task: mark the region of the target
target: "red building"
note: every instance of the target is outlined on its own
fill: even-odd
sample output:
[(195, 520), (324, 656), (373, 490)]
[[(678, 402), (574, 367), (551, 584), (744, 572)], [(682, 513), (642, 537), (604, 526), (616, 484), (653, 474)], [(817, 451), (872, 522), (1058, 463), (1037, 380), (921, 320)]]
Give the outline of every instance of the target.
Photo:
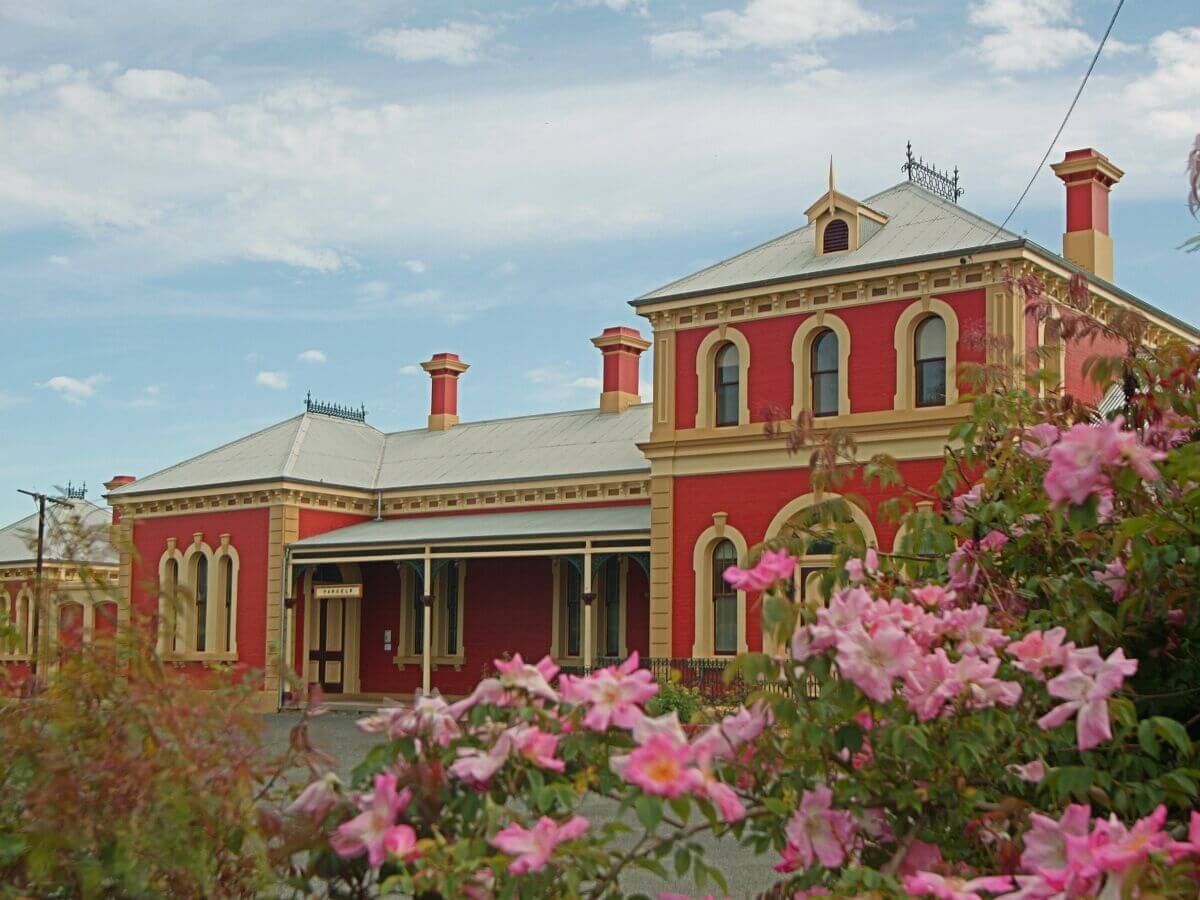
[[(512, 652), (581, 665), (606, 656), (711, 657), (763, 646), (757, 598), (726, 590), (720, 569), (795, 525), (815, 501), (806, 461), (763, 433), (769, 409), (813, 414), (816, 428), (852, 431), (862, 455), (889, 452), (910, 484), (926, 487), (938, 476), (947, 430), (966, 415), (958, 375), (961, 364), (987, 361), (1016, 368), (1022, 352), (1044, 345), (1066, 391), (1096, 402), (1101, 396), (1082, 376), (1082, 360), (1105, 347), (1068, 344), (1027, 316), (1010, 277), (1037, 274), (1051, 297), (1064, 298), (1072, 275), (1086, 273), (1094, 315), (1135, 307), (1152, 322), (1152, 340), (1200, 338), (1200, 333), (1113, 285), (1107, 197), (1122, 173), (1099, 153), (1083, 149), (1054, 167), (1067, 186), (1067, 227), (1061, 256), (959, 207), (956, 184), (910, 159), (909, 179), (861, 201), (837, 191), (832, 178), (797, 230), (633, 300), (653, 331), (653, 404), (639, 402), (638, 357), (651, 345), (631, 328), (610, 328), (593, 340), (603, 359), (603, 392), (593, 409), (471, 423), (457, 420), (457, 392), (469, 366), (452, 353), (427, 360), (432, 396), (427, 429), (384, 434), (352, 411), (310, 403), (303, 414), (147, 477), (110, 482), (108, 498), (135, 553), (122, 555), (119, 580), (133, 608), (153, 619), (161, 653), (195, 669), (226, 663), (262, 672), (263, 705), (274, 706), (290, 688), (285, 669), (300, 673), (294, 684), (353, 694), (406, 694), (421, 686), (457, 695), (470, 689), (496, 656)], [(890, 493), (856, 483), (850, 517), (865, 543), (890, 550), (899, 536), (876, 508)], [(815, 553), (801, 564), (817, 570), (831, 557)]]

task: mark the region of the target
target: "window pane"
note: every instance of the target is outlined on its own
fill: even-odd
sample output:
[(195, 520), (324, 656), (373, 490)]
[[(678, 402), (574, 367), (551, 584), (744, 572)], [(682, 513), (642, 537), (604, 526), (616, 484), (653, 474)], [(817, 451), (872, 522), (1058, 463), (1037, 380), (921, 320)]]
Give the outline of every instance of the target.
[(813, 370), (819, 372), (836, 372), (838, 365), (838, 340), (836, 334), (829, 330), (820, 333), (813, 343)]
[(234, 582), (233, 563), (232, 558), (226, 556), (222, 562), (224, 569), (223, 577), (225, 590), (224, 602), (225, 606), (225, 642), (223, 650), (228, 651), (232, 644), (231, 638), (233, 625), (232, 615), (232, 609)]
[(724, 571), (730, 566), (737, 565), (737, 552), (731, 541), (723, 540), (713, 549), (713, 564), (712, 568), (713, 584), (713, 597), (731, 591), (723, 576)]
[(937, 316), (930, 316), (921, 322), (916, 331), (916, 360), (921, 361), (946, 357), (946, 333), (944, 320)]
[(945, 403), (946, 379), (946, 367), (944, 358), (917, 362), (917, 397), (916, 401), (918, 406), (930, 406), (941, 405)]
[(825, 415), (836, 415), (839, 411), (839, 393), (838, 376), (836, 371), (831, 373), (819, 373), (813, 375), (813, 413), (818, 416)]
[(566, 628), (566, 650), (568, 656), (581, 656), (581, 625), (582, 613), (581, 586), (579, 574), (573, 566), (567, 564)]
[(196, 572), (195, 595), (196, 627), (195, 625), (196, 643), (195, 650), (202, 651), (206, 649), (208, 565), (206, 557), (200, 557), (197, 561)]
[(609, 559), (605, 566), (604, 576), (605, 598), (605, 632), (604, 655), (616, 657), (620, 654), (620, 577), (621, 569), (619, 559)]
[(451, 562), (446, 569), (446, 610), (447, 620), (446, 643), (446, 654), (453, 655), (457, 653), (458, 633), (459, 570), (457, 562)]
[(718, 654), (735, 654), (737, 650), (737, 594), (725, 594), (715, 598), (714, 611), (715, 618), (714, 641), (714, 652)]
[(715, 369), (715, 424), (719, 426), (736, 425), (739, 419), (739, 357), (737, 349), (733, 344), (726, 344), (717, 353)]

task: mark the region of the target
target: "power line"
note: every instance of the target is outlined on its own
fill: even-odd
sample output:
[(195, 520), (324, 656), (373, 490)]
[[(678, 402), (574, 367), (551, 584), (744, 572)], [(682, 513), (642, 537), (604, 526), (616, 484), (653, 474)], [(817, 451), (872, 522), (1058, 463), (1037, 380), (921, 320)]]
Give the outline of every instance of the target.
[(1007, 225), (1029, 192), (1052, 152), (1077, 104), (1114, 27), (1125, 0), (1118, 0), (1115, 10), (1076, 92), (1053, 138), (1021, 195), (1001, 224), (985, 243), (990, 243)]

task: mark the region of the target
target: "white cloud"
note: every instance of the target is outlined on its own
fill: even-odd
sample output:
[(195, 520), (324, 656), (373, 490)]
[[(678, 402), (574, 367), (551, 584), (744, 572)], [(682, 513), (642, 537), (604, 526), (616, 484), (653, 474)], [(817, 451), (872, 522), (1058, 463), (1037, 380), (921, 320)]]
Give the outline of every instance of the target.
[(892, 30), (897, 26), (893, 19), (865, 8), (859, 0), (750, 0), (741, 12), (730, 9), (709, 12), (702, 16), (699, 28), (665, 32), (651, 38), (652, 49), (660, 56), (694, 59), (718, 55), (723, 52), (754, 48), (781, 50), (857, 34)]
[(0, 389), (0, 409), (8, 409), (24, 403), (26, 399), (18, 395)]
[(466, 65), (479, 61), (484, 46), (492, 37), (492, 29), (487, 26), (453, 22), (439, 27), (424, 29), (391, 29), (378, 31), (367, 38), (365, 45), (369, 50), (390, 56), (403, 62), (421, 62), (438, 61), (456, 65)]
[(528, 381), (543, 388), (543, 396), (550, 397), (559, 396), (564, 397), (582, 392), (599, 392), (602, 386), (602, 379), (591, 376), (573, 376), (565, 368), (557, 366), (534, 367), (526, 371), (525, 376)]
[(46, 258), (48, 262), (56, 266), (67, 266), (70, 262), (70, 258), (64, 255), (51, 255)]
[(327, 355), (322, 351), (318, 349), (310, 349), (300, 353), (297, 357), (299, 361), (311, 364), (323, 364), (327, 362)]
[(271, 371), (265, 370), (258, 373), (255, 380), (258, 385), (275, 390), (283, 390), (287, 388), (289, 383), (289, 377), (287, 371)]
[(494, 301), (477, 299), (463, 299), (446, 296), (441, 290), (429, 288), (418, 291), (403, 291), (382, 280), (374, 280), (358, 286), (354, 307), (358, 315), (383, 315), (403, 312), (434, 317), (453, 323), (459, 323), (478, 313), (494, 306)]
[(5, 67), (0, 67), (0, 97), (21, 95), (50, 86), (62, 84), (81, 74), (70, 65), (62, 64), (54, 64), (43, 69), (26, 72), (17, 72)]
[(1150, 42), (1150, 52), (1154, 62), (1154, 70), (1128, 85), (1126, 96), (1134, 107), (1145, 110), (1152, 125), (1167, 138), (1185, 140), (1197, 131), (1200, 120), (1200, 27), (1191, 27), (1160, 34)]
[(204, 79), (184, 75), (170, 70), (156, 69), (137, 69), (131, 68), (113, 80), (117, 93), (129, 99), (170, 103), (182, 103), (208, 99), (216, 95), (216, 88)]
[[(983, 0), (971, 6), (968, 16), (969, 22), (989, 32), (979, 41), (978, 52), (993, 69), (1005, 72), (1027, 72), (1058, 69), (1069, 63), (1094, 53), (1098, 39), (1077, 27), (1078, 21), (1073, 9), (1073, 0)], [(1106, 46), (1106, 53), (1119, 52), (1130, 48), (1111, 38)]]
[(617, 12), (628, 10), (632, 10), (640, 12), (644, 12), (648, 4), (648, 0), (576, 0), (575, 5), (583, 8), (600, 7), (604, 7)]
[(421, 260), (411, 259), (401, 263), (402, 266), (414, 274), (423, 274), (428, 271), (428, 265)]
[(423, 369), (418, 365), (404, 365), (399, 370), (400, 374), (407, 376), (419, 376), (425, 374)]
[(66, 401), (75, 404), (80, 404), (90, 399), (96, 395), (98, 388), (109, 380), (108, 376), (103, 374), (95, 374), (81, 379), (71, 376), (63, 375), (55, 376), (38, 386), (55, 391)]

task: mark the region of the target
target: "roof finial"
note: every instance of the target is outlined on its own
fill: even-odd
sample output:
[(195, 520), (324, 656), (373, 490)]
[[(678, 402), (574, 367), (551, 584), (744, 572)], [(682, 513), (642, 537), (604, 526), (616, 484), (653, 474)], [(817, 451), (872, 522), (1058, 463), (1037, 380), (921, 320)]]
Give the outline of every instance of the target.
[(831, 153), (829, 168), (829, 190), (830, 194), (836, 193), (835, 182), (834, 163), (832, 154)]

